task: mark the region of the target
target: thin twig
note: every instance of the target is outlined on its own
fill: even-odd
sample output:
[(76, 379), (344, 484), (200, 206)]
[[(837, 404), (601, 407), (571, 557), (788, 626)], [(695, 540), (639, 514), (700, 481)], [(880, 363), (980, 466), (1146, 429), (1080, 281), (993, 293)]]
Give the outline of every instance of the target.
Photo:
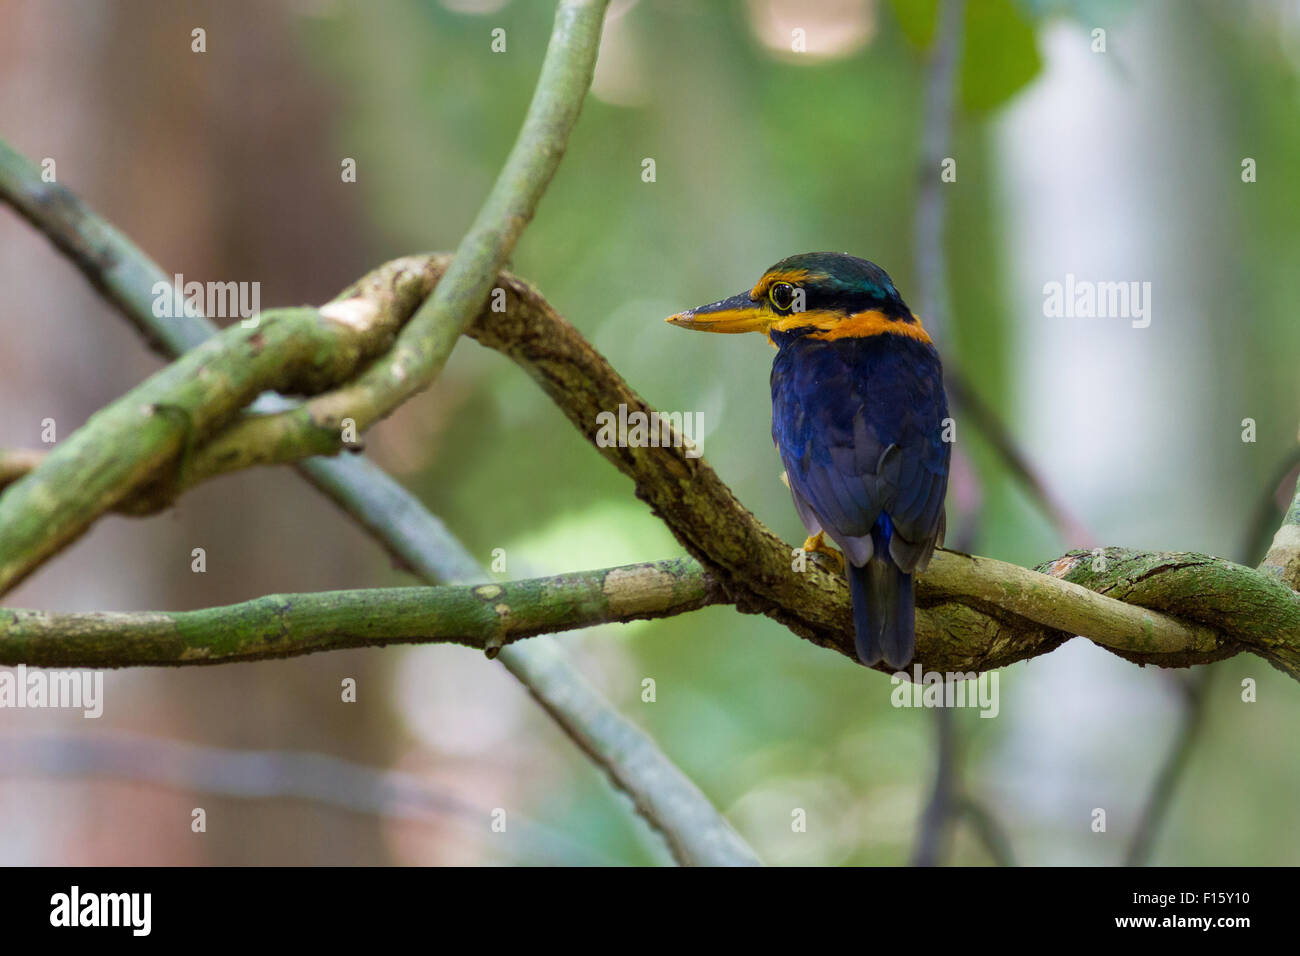
[(950, 308), (944, 238), (947, 205), (944, 191), (947, 187), (941, 179), (941, 164), (948, 157), (952, 138), (953, 110), (965, 7), (965, 0), (944, 0), (939, 4), (937, 33), (932, 47), (926, 74), (918, 196), (915, 220), (914, 253), (921, 311), (933, 335), (941, 338), (950, 317)]
[(1158, 772), (1134, 830), (1124, 861), (1125, 866), (1142, 866), (1148, 863), (1156, 837), (1172, 803), (1173, 795), (1185, 772), (1193, 749), (1205, 720), (1207, 693), (1214, 672), (1213, 668), (1204, 668), (1178, 682), (1182, 690), (1183, 715), (1168, 753)]
[(1300, 483), (1297, 484), (1292, 500), (1265, 556), (1259, 566), (1260, 571), (1294, 590), (1300, 590)]
[(17, 449), (0, 449), (0, 490), (20, 479), (37, 466), (44, 459), (46, 452), (37, 450)]
[[(760, 860), (689, 778), (666, 757), (648, 734), (621, 716), (568, 661), (556, 641), (541, 637), (501, 649), (498, 659), (515, 675), (568, 735), (632, 799), (637, 810), (664, 838), (679, 863), (722, 866), (755, 865)], [(470, 584), (482, 583), (488, 577), (445, 526), (388, 476), (362, 457), (337, 460), (313, 458), (311, 480), (348, 513), (376, 533), (396, 558), (427, 579)]]
[(928, 800), (920, 820), (917, 839), (912, 858), (912, 866), (934, 866), (940, 864), (946, 851), (952, 821), (959, 807), (961, 785), (959, 765), (959, 742), (952, 709), (941, 706), (934, 710), (933, 724), (936, 732), (935, 773)]
[(1248, 564), (1268, 549), (1271, 537), (1276, 533), (1279, 507), (1278, 500), (1279, 491), (1289, 493), (1298, 486), (1296, 473), (1300, 466), (1300, 447), (1291, 451), (1279, 464), (1260, 494), (1247, 530), (1239, 547), (1239, 560)]
[(1013, 476), (1025, 489), (1069, 545), (1078, 548), (1093, 548), (1097, 542), (1092, 533), (1072, 512), (1066, 503), (1053, 491), (993, 408), (980, 397), (959, 368), (951, 367), (945, 372), (945, 383), (954, 405), (961, 408), (974, 428), (982, 434)]
[(1016, 866), (1015, 856), (1009, 839), (1002, 825), (988, 808), (981, 802), (968, 795), (961, 797), (959, 809), (961, 816), (969, 822), (977, 838), (996, 863), (1001, 866)]

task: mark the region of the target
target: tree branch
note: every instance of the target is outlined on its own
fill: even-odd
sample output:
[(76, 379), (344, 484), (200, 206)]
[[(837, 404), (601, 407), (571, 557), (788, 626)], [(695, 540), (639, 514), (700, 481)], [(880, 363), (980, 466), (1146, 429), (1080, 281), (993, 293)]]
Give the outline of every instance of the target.
[(18, 449), (0, 449), (0, 489), (4, 488), (21, 478), (38, 465), (45, 457), (45, 451)]
[(1289, 588), (1300, 590), (1300, 482), (1298, 482), (1293, 499), (1265, 557), (1260, 566), (1260, 571), (1271, 576)]
[[(1300, 597), (1276, 579), (1218, 558), (1188, 553), (1146, 553), (1111, 548), (1099, 553), (1072, 552), (1034, 572), (1001, 562), (941, 551), (918, 583), (918, 658), (928, 669), (965, 672), (992, 669), (1049, 650), (1080, 633), (1136, 662), (1179, 667), (1221, 659), (1248, 647), (1294, 676), (1300, 673)], [(680, 447), (599, 447), (597, 415), (623, 405), (648, 415), (652, 409), (529, 284), (505, 273), (497, 279), (505, 294), (505, 312), (483, 311), (466, 333), (516, 361), (547, 393), (603, 456), (635, 481), (637, 496), (646, 501), (742, 611), (767, 614), (811, 641), (853, 657), (847, 590), (841, 580), (810, 563), (803, 572), (792, 572), (792, 551), (742, 507), (703, 459), (684, 457)], [(447, 256), (389, 262), (362, 281), (362, 287), (384, 288), (394, 281), (406, 296), (416, 296), (439, 277)], [(217, 442), (193, 451), (183, 484), (204, 474)], [(271, 448), (246, 447), (248, 460), (272, 460), (295, 443), (279, 439)]]
[[(56, 448), (33, 475), (16, 483), (0, 500), (0, 595), (8, 590), (47, 557), (84, 532), (94, 519), (136, 490), (145, 478), (179, 453), (184, 442), (198, 443), (263, 390), (315, 394), (354, 378), (346, 387), (290, 411), (252, 420), (270, 433), (261, 444), (283, 440), (281, 415), (320, 439), (329, 435), (330, 453), (342, 447), (342, 419), (351, 417), (362, 430), (429, 384), (440, 371), (463, 329), (483, 303), (558, 166), (592, 78), (607, 0), (561, 0), (539, 80), (518, 138), (490, 194), (433, 296), (410, 302), (419, 309), (409, 329), (392, 342), (398, 310), (370, 311), (369, 288), (318, 314), (300, 309), (266, 315), (257, 330), (229, 328), (214, 344), (206, 342), (92, 418), (88, 425)], [(355, 374), (368, 360), (383, 355), (361, 374)], [(339, 317), (333, 324), (319, 321), (326, 314)], [(86, 261), (91, 270), (109, 263)], [(200, 372), (211, 377), (205, 389)]]
[[(1300, 598), (1287, 587), (1255, 571), (1221, 559), (1190, 553), (1149, 553), (1112, 548), (1099, 553), (1073, 552), (1038, 569), (1043, 575), (992, 560), (942, 551), (918, 581), (917, 658), (930, 670), (969, 672), (997, 668), (1046, 651), (1081, 632), (1135, 662), (1183, 667), (1222, 659), (1248, 647), (1292, 675), (1300, 677)], [(688, 551), (710, 571), (740, 611), (766, 614), (812, 642), (855, 658), (847, 590), (841, 579), (808, 563), (806, 572), (792, 572), (792, 551), (748, 512), (702, 458), (686, 458), (679, 447), (603, 447), (597, 441), (599, 413), (626, 405), (628, 413), (654, 411), (528, 284), (503, 276), (508, 306), (504, 313), (484, 313), (466, 333), (513, 359), (539, 384), (597, 451), (635, 482), (637, 496), (648, 503)], [(1163, 615), (1153, 615), (1093, 602), (1090, 590)], [(1056, 587), (1060, 582), (1083, 586), (1079, 589)]]
[[(678, 862), (720, 865), (757, 863), (757, 858), (694, 785), (658, 749), (651, 738), (625, 719), (572, 667), (558, 648), (536, 641), (533, 648), (506, 648), (500, 658), (555, 720), (631, 796), (639, 812), (664, 835)], [(60, 186), (44, 183), (32, 164), (0, 142), (0, 195), (47, 235), (106, 297), (164, 354), (176, 355), (214, 335), (217, 328), (189, 304), (173, 320), (153, 317), (149, 291), (157, 281), (171, 281), (154, 262)], [(566, 3), (561, 4), (537, 93), (527, 116), (540, 154), (531, 162), (524, 146), (527, 125), (505, 171), (522, 187), (519, 193), (526, 200), (530, 188), (538, 195), (559, 159), (594, 66), (604, 2)], [(429, 580), (438, 580), (447, 561), (408, 533), (412, 524), (431, 532), (446, 532), (441, 523), (385, 473), (356, 458), (339, 460), (317, 458), (298, 463), (298, 468), (366, 526), (394, 552), (407, 551), (409, 563)], [(531, 212), (506, 201), (505, 235), (511, 245)], [(447, 533), (442, 545), (456, 556), (449, 563), (474, 566), (461, 544)], [(279, 411), (284, 400), (265, 395), (253, 407)], [(470, 252), (466, 271), (483, 262)], [(503, 175), (493, 196), (502, 195)]]
[[(945, 553), (919, 582), (918, 657), (931, 669), (968, 671), (993, 668), (1051, 649), (1075, 633), (1083, 633), (1137, 662), (1179, 667), (1223, 658), (1248, 646), (1294, 676), (1300, 673), (1296, 596), (1288, 588), (1251, 570), (1203, 555), (1106, 551), (1111, 569), (1091, 569), (1090, 556), (1073, 553), (1044, 568), (1053, 576), (1149, 610), (1135, 613), (998, 562)], [(850, 654), (847, 604), (843, 582), (812, 565), (804, 572), (792, 572), (790, 550), (748, 513), (703, 460), (686, 458), (675, 448), (597, 448), (636, 482), (637, 494), (657, 512), (741, 611), (767, 614), (813, 642)], [(508, 299), (505, 313), (484, 312), (467, 333), (513, 358), (543, 387), (589, 440), (595, 440), (597, 414), (625, 405), (634, 412), (652, 410), (526, 282), (503, 275), (496, 280)], [(308, 450), (295, 440), (320, 428), (267, 428), (266, 421), (301, 423), (304, 419), (277, 415), (250, 419), (236, 427), (251, 443), (242, 450), (248, 461), (279, 460)], [(445, 268), (445, 260), (434, 258), (393, 262), (362, 281), (383, 288), (382, 276), (422, 288)], [(403, 393), (403, 385), (389, 381), (368, 395), (386, 394), (381, 406)], [(173, 458), (180, 454), (174, 428), (163, 443)], [(361, 375), (364, 379), (380, 366), (393, 367), (390, 354)], [(0, 498), (0, 518), (6, 503), (31, 477)], [(193, 460), (211, 461), (212, 451), (200, 446)], [(32, 477), (52, 466), (57, 450)], [(202, 473), (185, 463), (181, 476)], [(187, 420), (188, 435), (203, 432)], [(364, 401), (357, 423), (367, 420)], [(255, 434), (271, 435), (263, 446)], [(359, 298), (351, 289), (345, 302)]]
[[(548, 637), (536, 637), (524, 643), (503, 646), (498, 657), (572, 740), (607, 773), (612, 783), (630, 796), (638, 813), (663, 835), (675, 859), (684, 865), (758, 865), (759, 859), (692, 781), (661, 752), (652, 737), (625, 718), (571, 665), (559, 645)], [(310, 480), (385, 544), (394, 557), (429, 580), (478, 584), (486, 581), (486, 574), (445, 526), (398, 484), (362, 456), (351, 456), (338, 460), (312, 458)], [(704, 587), (711, 596), (717, 592), (706, 577)], [(683, 575), (689, 575), (689, 562), (683, 562)]]
[(719, 602), (721, 596), (694, 561), (680, 559), (496, 584), (371, 589), (271, 595), (232, 605), (180, 612), (54, 612), (6, 609), (0, 612), (0, 664), (51, 667), (103, 667), (210, 664), (297, 656), (318, 651), (408, 643), (455, 643), (483, 650), (491, 657), (520, 638), (606, 623), (676, 615)]
[(187, 449), (194, 448), (263, 391), (312, 392), (347, 379), (389, 345), (403, 319), (402, 310), (356, 299), (357, 307), (327, 306), (321, 309), (284, 309), (264, 314), (255, 328), (234, 326), (189, 352), (98, 412), (81, 428), (54, 447), (32, 472), (9, 487), (0, 498), (0, 594), (10, 589), (47, 558), (82, 534), (94, 521), (172, 465), (184, 471)]
[(280, 440), (311, 441), (311, 454), (333, 454), (339, 450), (338, 425), (346, 416), (363, 429), (391, 413), (396, 407), (429, 385), (442, 369), (465, 328), (485, 302), (559, 164), (592, 78), (607, 0), (563, 0), (558, 11), (550, 45), (534, 97), (518, 139), (491, 192), (442, 278), (388, 354), (348, 385), (315, 398), (291, 410), (243, 421), (229, 436), (230, 446), (275, 446)]
[[(1173, 796), (1187, 770), (1193, 748), (1204, 725), (1209, 697), (1208, 689), (1215, 673), (1213, 669), (1204, 669), (1184, 680), (1176, 678), (1173, 682), (1180, 692), (1181, 712), (1173, 739), (1148, 794), (1125, 856), (1125, 864), (1132, 866), (1147, 865), (1153, 850), (1155, 839), (1171, 809)], [(1239, 551), (1247, 561), (1262, 549), (1260, 541), (1276, 518), (1276, 495), (1283, 482), (1290, 478), (1300, 460), (1300, 451), (1293, 450), (1277, 469), (1276, 476), (1266, 484)], [(1289, 562), (1285, 555), (1275, 558), (1284, 566)]]
[[(499, 659), (570, 738), (631, 798), (637, 810), (665, 839), (675, 859), (684, 864), (715, 865), (753, 865), (759, 860), (696, 786), (658, 748), (653, 739), (620, 714), (568, 660), (561, 648), (543, 637), (522, 645), (503, 647)], [(442, 523), (393, 479), (360, 454), (336, 459), (313, 458), (297, 463), (298, 470), (376, 538), (407, 567), (430, 582), (484, 582), (488, 577)], [(157, 265), (145, 259), (132, 263), (131, 271), (153, 281), (167, 277)], [(141, 514), (156, 506), (157, 498), (146, 497), (126, 502), (128, 511)], [(147, 330), (154, 318), (148, 309), (125, 315), (135, 326)], [(21, 469), (41, 453), (15, 453), (4, 458)], [(216, 327), (202, 317), (191, 317), (195, 330), (216, 335)], [(132, 247), (105, 251), (114, 257), (144, 256)], [(5, 167), (0, 163), (0, 194), (6, 193)], [(187, 468), (191, 484), (200, 468)], [(274, 395), (260, 401), (279, 401)], [(37, 175), (28, 163), (28, 175)]]

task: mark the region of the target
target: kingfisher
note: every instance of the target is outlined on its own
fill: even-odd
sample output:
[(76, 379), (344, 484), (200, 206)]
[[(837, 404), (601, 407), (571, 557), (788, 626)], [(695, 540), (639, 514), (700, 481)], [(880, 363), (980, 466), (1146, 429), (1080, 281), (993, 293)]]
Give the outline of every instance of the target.
[(845, 566), (852, 600), (857, 656), (868, 667), (883, 661), (894, 669), (906, 668), (915, 653), (913, 574), (926, 568), (945, 531), (945, 501), (951, 450), (947, 404), (940, 358), (920, 319), (909, 309), (887, 273), (872, 262), (846, 254), (823, 252), (791, 256), (770, 267), (749, 291), (670, 316), (666, 321), (682, 328), (720, 333), (763, 332), (777, 351), (771, 372), (772, 436), (784, 466), (796, 510), (809, 535), (803, 546), (807, 553), (825, 553), (838, 566)]

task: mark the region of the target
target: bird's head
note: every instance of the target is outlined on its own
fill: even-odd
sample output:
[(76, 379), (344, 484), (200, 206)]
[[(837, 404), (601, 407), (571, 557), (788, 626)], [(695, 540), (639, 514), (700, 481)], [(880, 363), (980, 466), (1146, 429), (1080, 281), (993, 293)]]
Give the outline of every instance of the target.
[(926, 342), (930, 341), (918, 318), (908, 308), (886, 272), (869, 261), (844, 254), (821, 252), (790, 256), (768, 269), (750, 291), (670, 316), (666, 322), (683, 328), (721, 333), (762, 332), (777, 344), (787, 336), (805, 335), (823, 340), (881, 334), (900, 334)]

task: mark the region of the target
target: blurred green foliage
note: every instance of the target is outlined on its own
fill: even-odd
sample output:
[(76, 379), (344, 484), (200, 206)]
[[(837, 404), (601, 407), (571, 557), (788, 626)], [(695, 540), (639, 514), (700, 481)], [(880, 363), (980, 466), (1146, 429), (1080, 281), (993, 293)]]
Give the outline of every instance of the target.
[[(986, 110), (999, 106), (1030, 82), (1041, 68), (1034, 26), (1025, 10), (1013, 0), (979, 0), (965, 6), (961, 49), (959, 86), (961, 103), (968, 110)], [(928, 49), (934, 46), (940, 0), (892, 0), (890, 6), (904, 35), (917, 47)]]

